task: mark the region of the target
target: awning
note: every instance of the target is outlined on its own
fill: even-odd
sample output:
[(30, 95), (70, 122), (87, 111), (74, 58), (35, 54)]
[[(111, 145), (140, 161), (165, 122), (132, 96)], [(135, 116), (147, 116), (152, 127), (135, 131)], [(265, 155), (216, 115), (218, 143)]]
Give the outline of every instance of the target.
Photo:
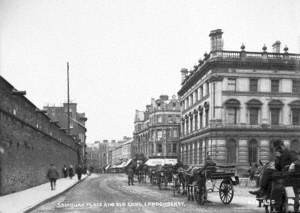
[(132, 161), (132, 159), (130, 159), (126, 161), (124, 165), (124, 167), (127, 167)]
[(154, 159), (150, 159), (146, 161), (145, 165), (150, 166), (164, 165), (167, 164), (176, 165), (178, 161), (176, 160), (178, 159), (174, 159), (166, 158), (168, 159), (160, 158), (152, 158)]

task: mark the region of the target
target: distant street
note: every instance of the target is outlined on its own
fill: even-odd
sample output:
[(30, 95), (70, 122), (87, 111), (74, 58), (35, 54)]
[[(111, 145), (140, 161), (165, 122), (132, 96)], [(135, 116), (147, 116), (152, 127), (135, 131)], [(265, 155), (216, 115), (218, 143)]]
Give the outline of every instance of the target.
[(220, 212), (222, 209), (222, 213), (231, 212), (264, 212), (263, 209), (257, 208), (254, 197), (248, 196), (245, 189), (236, 187), (235, 196), (232, 203), (229, 205), (222, 204), (216, 192), (209, 194), (210, 203), (205, 204), (205, 206), (200, 206), (191, 201), (187, 201), (187, 197), (179, 195), (175, 197), (172, 195), (171, 191), (167, 189), (160, 191), (157, 186), (151, 185), (150, 183), (144, 184), (139, 184), (137, 183), (133, 186), (127, 186), (127, 177), (123, 174), (103, 174), (99, 175), (93, 175), (87, 178), (87, 179), (56, 199), (44, 205), (33, 211), (34, 213), (39, 212), (123, 212), (129, 213), (133, 212), (144, 213), (155, 212), (162, 212), (166, 213), (175, 212)]

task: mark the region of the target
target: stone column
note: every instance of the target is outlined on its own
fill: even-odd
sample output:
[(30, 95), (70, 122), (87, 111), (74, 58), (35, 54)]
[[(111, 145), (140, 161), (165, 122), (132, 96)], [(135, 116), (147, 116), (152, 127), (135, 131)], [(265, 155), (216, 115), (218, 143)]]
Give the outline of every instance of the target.
[(237, 154), (238, 160), (237, 158), (238, 162), (238, 165), (241, 166), (249, 166), (248, 149), (248, 141), (244, 139), (240, 140), (239, 139), (238, 148), (238, 156)]
[(215, 161), (216, 159), (217, 164), (225, 164), (226, 162), (226, 141), (223, 139), (217, 139), (216, 142), (216, 156)]
[(282, 114), (281, 113), (282, 122), (284, 125), (288, 125), (291, 124), (290, 119), (290, 112), (289, 107), (286, 103), (282, 108), (281, 112)]
[(265, 103), (264, 103), (261, 108), (261, 120), (262, 124), (269, 124), (269, 108), (267, 104)]
[(206, 153), (205, 155), (206, 149), (206, 145), (205, 138), (202, 142), (202, 163), (203, 165), (205, 161), (205, 157)]
[(214, 108), (215, 112), (215, 119), (220, 120), (222, 119), (222, 104), (223, 106), (222, 99), (222, 81), (216, 81), (215, 84), (215, 107), (214, 105), (215, 109)]
[(217, 140), (215, 139), (211, 139), (211, 153), (212, 151), (211, 155), (213, 160), (216, 160), (217, 156), (217, 152), (216, 154), (217, 149), (216, 144), (217, 144)]
[(245, 124), (249, 123), (247, 121), (247, 107), (243, 102), (240, 107), (240, 122), (241, 124)]
[(268, 162), (269, 161), (270, 153), (270, 141), (265, 139), (264, 139), (260, 141), (259, 153), (258, 157), (259, 155), (259, 160), (260, 160), (264, 163)]
[(192, 142), (191, 145), (192, 146), (191, 153), (191, 159), (193, 165), (194, 163), (194, 156), (195, 158), (194, 153), (194, 148), (195, 150), (194, 142)]

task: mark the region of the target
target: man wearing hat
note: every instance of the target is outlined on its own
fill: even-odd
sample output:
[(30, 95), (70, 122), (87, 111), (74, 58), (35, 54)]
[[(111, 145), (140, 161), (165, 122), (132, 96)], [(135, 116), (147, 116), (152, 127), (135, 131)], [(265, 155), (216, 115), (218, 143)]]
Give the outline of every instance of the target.
[(266, 199), (270, 193), (271, 187), (271, 181), (272, 175), (276, 170), (279, 171), (288, 171), (290, 164), (294, 161), (293, 157), (290, 152), (284, 145), (281, 141), (280, 144), (279, 142), (275, 147), (275, 162), (271, 162), (268, 167), (265, 168), (262, 172), (261, 178), (259, 183), (260, 187), (258, 190), (254, 191), (249, 191), (250, 194), (257, 195), (257, 197), (262, 199)]

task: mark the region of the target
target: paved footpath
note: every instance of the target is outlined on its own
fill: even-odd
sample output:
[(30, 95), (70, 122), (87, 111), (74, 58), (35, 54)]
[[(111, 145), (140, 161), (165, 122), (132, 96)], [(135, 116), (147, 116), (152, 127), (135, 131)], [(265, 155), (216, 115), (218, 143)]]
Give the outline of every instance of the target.
[[(67, 190), (78, 183), (77, 176), (74, 176), (73, 179), (67, 178), (62, 178), (57, 180), (56, 185), (56, 190), (50, 191), (50, 183), (47, 183), (18, 192), (10, 194), (4, 196), (0, 196), (0, 213), (18, 213), (25, 212), (29, 210), (35, 206), (60, 194)], [(82, 176), (82, 180), (86, 178), (86, 176)]]

